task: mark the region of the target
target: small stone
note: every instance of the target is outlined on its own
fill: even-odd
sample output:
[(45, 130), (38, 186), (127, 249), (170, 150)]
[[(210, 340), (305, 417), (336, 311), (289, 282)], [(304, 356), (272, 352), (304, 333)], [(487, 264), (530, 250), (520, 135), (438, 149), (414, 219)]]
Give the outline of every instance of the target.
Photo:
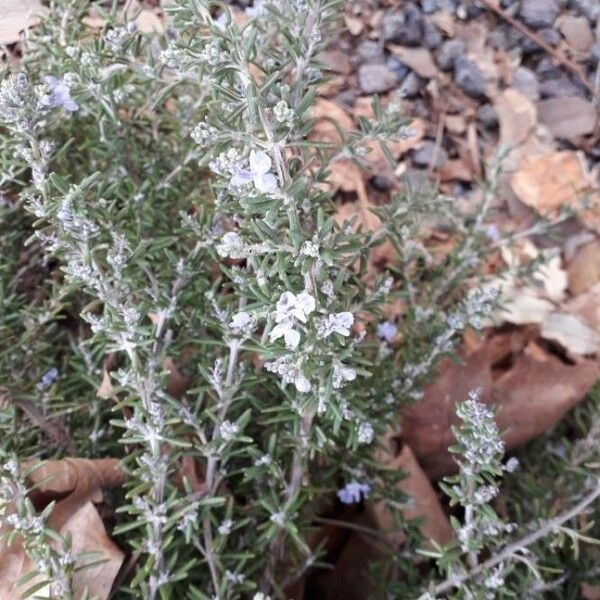
[(399, 94), (403, 97), (409, 99), (415, 98), (419, 93), (423, 85), (423, 80), (420, 79), (415, 73), (411, 71), (406, 77), (402, 83), (399, 89)]
[(560, 8), (555, 0), (523, 0), (520, 8), (519, 15), (526, 25), (534, 29), (540, 29), (552, 27), (560, 12)]
[(379, 175), (375, 175), (370, 179), (370, 183), (373, 188), (377, 191), (381, 192), (385, 192), (389, 190), (391, 184), (388, 178)]
[(391, 70), (384, 64), (364, 64), (359, 67), (358, 74), (358, 81), (361, 91), (366, 94), (371, 94), (387, 92), (398, 84), (398, 78), (395, 72)]
[(413, 5), (408, 4), (403, 13), (394, 13), (384, 16), (382, 22), (382, 32), (384, 41), (399, 44), (405, 46), (420, 46), (423, 35), (423, 17), (419, 10)]
[(374, 41), (368, 40), (364, 40), (356, 47), (356, 52), (362, 63), (363, 62), (368, 62), (372, 63), (382, 59), (383, 55), (382, 49), (379, 43)]
[(561, 74), (558, 78), (547, 79), (540, 84), (539, 89), (541, 96), (545, 98), (563, 98), (567, 97), (580, 96), (584, 95), (584, 91), (565, 75)]
[(585, 15), (593, 24), (600, 16), (600, 3), (596, 0), (571, 0), (570, 7), (581, 14)]
[[(428, 168), (433, 160), (436, 147), (436, 143), (430, 140), (425, 140), (419, 148), (412, 150), (411, 155), (413, 163), (415, 166)], [(441, 146), (436, 153), (434, 166), (437, 168), (441, 167), (447, 160), (447, 153)]]
[(524, 67), (518, 67), (514, 73), (513, 82), (513, 86), (525, 96), (533, 101), (537, 101), (540, 96), (539, 84), (535, 73), (529, 69)]
[(489, 34), (488, 38), (488, 42), (492, 48), (496, 49), (496, 50), (500, 49), (504, 50), (508, 48), (508, 42), (506, 34), (504, 30), (499, 28), (494, 28)]
[(456, 39), (445, 41), (438, 52), (436, 58), (438, 65), (442, 70), (447, 71), (453, 69), (457, 58), (466, 52), (466, 45), (462, 40)]
[(582, 52), (588, 52), (594, 43), (595, 39), (588, 21), (585, 17), (576, 17), (571, 15), (567, 15), (561, 19), (559, 28), (569, 45), (576, 50)]
[(474, 62), (463, 56), (461, 56), (456, 59), (454, 67), (454, 78), (456, 83), (464, 92), (470, 96), (477, 98), (485, 96), (486, 88), (486, 82), (484, 76)]
[(591, 54), (590, 58), (591, 58), (593, 64), (598, 65), (596, 64), (600, 64), (600, 42), (597, 42), (592, 46), (591, 50)]
[(552, 28), (545, 28), (538, 31), (538, 33), (543, 40), (547, 43), (552, 46), (556, 46), (560, 43), (561, 39), (559, 32)]
[(494, 108), (489, 104), (482, 104), (477, 111), (477, 117), (480, 122), (485, 129), (492, 130), (498, 127), (499, 122), (498, 115)]
[(551, 79), (555, 79), (561, 76), (562, 72), (548, 57), (544, 56), (539, 61), (535, 69), (536, 74), (538, 75), (541, 80)]
[(458, 7), (458, 0), (421, 0), (421, 7), (424, 13), (429, 14), (440, 11), (454, 13)]
[(404, 63), (399, 60), (393, 56), (389, 56), (386, 61), (386, 64), (388, 68), (396, 73), (398, 81), (402, 81), (406, 77), (410, 71), (410, 68)]
[(428, 20), (423, 20), (423, 38), (424, 44), (427, 48), (431, 49), (435, 49), (439, 47), (442, 43), (443, 39), (441, 34), (437, 28)]

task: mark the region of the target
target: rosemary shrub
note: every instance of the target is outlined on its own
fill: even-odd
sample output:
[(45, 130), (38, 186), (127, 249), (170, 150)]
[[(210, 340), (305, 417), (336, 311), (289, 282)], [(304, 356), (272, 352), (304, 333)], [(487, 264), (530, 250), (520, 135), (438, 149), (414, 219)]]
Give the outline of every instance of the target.
[[(338, 24), (340, 0), (274, 0), (257, 4), (243, 21), (235, 20), (225, 3), (178, 0), (170, 6), (166, 35), (142, 33), (116, 2), (53, 0), (45, 18), (27, 37), (23, 61), (5, 73), (0, 89), (1, 159), (0, 235), (1, 371), (2, 507), (16, 506), (9, 522), (57, 599), (75, 598), (69, 541), (52, 532), (30, 502), (22, 461), (70, 456), (119, 458), (129, 480), (123, 491), (107, 498), (117, 521), (111, 534), (138, 557), (133, 575), (120, 587), (117, 597), (219, 599), (280, 597), (320, 556), (309, 535), (315, 516), (336, 502), (385, 501), (396, 510), (405, 500), (393, 484), (399, 477), (372, 460), (378, 437), (396, 421), (401, 404), (418, 400), (439, 359), (449, 354), (466, 325), (477, 327), (494, 299), (494, 293), (474, 291), (480, 265), (490, 247), (485, 223), (493, 190), (489, 189), (481, 206), (466, 216), (446, 196), (404, 193), (377, 209), (383, 227), (377, 232), (364, 231), (353, 222), (336, 223), (334, 197), (327, 184), (332, 163), (348, 156), (361, 164), (368, 144), (382, 145), (405, 134), (407, 125), (394, 104), (374, 103), (375, 121), (361, 120), (359, 130), (345, 133), (340, 147), (308, 139), (317, 85), (324, 80), (320, 55)], [(456, 238), (456, 247), (441, 258), (431, 256), (424, 245), (424, 226), (434, 218)], [(366, 276), (371, 251), (388, 241), (396, 254), (386, 273)], [(384, 310), (394, 300), (405, 304), (402, 318), (386, 320)], [(101, 29), (91, 30), (84, 18), (92, 7), (103, 22)], [(183, 462), (192, 460), (200, 477), (180, 476)], [(409, 527), (398, 513), (398, 527)]]

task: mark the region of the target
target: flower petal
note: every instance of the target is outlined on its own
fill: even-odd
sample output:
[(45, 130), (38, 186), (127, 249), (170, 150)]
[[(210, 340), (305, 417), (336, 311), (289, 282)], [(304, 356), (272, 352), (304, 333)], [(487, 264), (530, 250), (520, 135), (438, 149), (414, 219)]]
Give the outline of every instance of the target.
[(249, 157), (250, 169), (255, 175), (263, 175), (269, 172), (271, 168), (272, 164), (271, 158), (263, 151), (256, 151), (252, 150)]

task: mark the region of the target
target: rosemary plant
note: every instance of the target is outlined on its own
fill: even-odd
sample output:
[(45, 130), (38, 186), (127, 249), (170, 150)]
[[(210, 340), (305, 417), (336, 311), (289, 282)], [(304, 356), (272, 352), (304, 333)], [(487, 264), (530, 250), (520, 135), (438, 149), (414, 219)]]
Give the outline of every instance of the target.
[[(106, 499), (117, 523), (111, 534), (136, 557), (134, 570), (114, 597), (211, 599), (280, 598), (321, 556), (310, 535), (316, 516), (338, 502), (350, 504), (384, 498), (399, 509), (405, 500), (391, 483), (402, 475), (380, 467), (373, 459), (378, 437), (395, 421), (401, 404), (417, 400), (440, 359), (450, 353), (466, 325), (477, 327), (494, 300), (494, 292), (477, 292), (479, 268), (487, 250), (486, 221), (493, 189), (474, 213), (465, 216), (446, 196), (405, 193), (376, 210), (383, 222), (380, 232), (363, 231), (354, 220), (338, 224), (328, 177), (332, 162), (349, 156), (360, 163), (368, 145), (386, 143), (405, 134), (407, 125), (394, 104), (373, 103), (375, 121), (361, 120), (359, 130), (344, 135), (340, 146), (309, 140), (311, 109), (324, 74), (320, 56), (337, 25), (341, 0), (272, 0), (256, 3), (241, 20), (223, 2), (177, 0), (170, 5), (165, 34), (137, 31), (136, 16), (116, 1), (54, 0), (42, 22), (27, 35), (22, 62), (5, 72), (0, 88), (0, 162), (2, 166), (0, 206), (0, 334), (0, 428), (4, 460), (0, 508), (15, 511), (7, 521), (12, 539), (19, 536), (56, 599), (72, 597), (70, 541), (44, 532), (45, 514), (38, 515), (29, 501), (19, 461), (71, 455), (120, 458), (129, 480), (123, 491)], [(431, 256), (424, 243), (426, 225), (433, 217), (453, 235), (457, 247), (440, 257)], [(386, 241), (396, 252), (386, 273), (366, 277), (371, 251)], [(390, 301), (403, 302), (403, 318), (384, 319)], [(478, 554), (482, 542), (470, 537), (468, 554)], [(494, 455), (486, 473), (499, 469)]]

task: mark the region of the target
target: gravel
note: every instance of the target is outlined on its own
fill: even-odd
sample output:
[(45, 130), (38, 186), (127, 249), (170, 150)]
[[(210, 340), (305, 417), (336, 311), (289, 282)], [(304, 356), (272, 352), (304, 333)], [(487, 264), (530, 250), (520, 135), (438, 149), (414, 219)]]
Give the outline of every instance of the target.
[(597, 0), (571, 0), (570, 4), (570, 8), (576, 11), (585, 16), (593, 23), (600, 17), (600, 2)]
[(412, 70), (406, 77), (402, 83), (399, 88), (399, 94), (403, 97), (408, 99), (412, 99), (416, 97), (419, 93), (423, 85), (423, 80), (417, 76)]
[(534, 29), (540, 29), (552, 27), (560, 12), (560, 7), (555, 0), (523, 0), (519, 13), (519, 15), (525, 24)]
[(423, 38), (424, 46), (432, 50), (438, 48), (442, 44), (443, 38), (439, 30), (431, 23), (426, 18), (423, 22)]
[(453, 69), (457, 58), (466, 52), (466, 44), (461, 40), (457, 39), (453, 39), (444, 42), (437, 54), (436, 60), (439, 67), (444, 71), (448, 71)]
[(382, 24), (382, 32), (384, 41), (399, 44), (405, 46), (420, 46), (423, 36), (423, 15), (415, 5), (408, 4), (402, 13), (395, 13), (387, 14), (383, 17)]
[(477, 117), (483, 126), (485, 128), (489, 130), (495, 129), (499, 123), (498, 115), (494, 108), (489, 104), (483, 104), (478, 108), (477, 113)]
[(580, 96), (584, 95), (584, 91), (565, 75), (560, 75), (558, 78), (547, 79), (540, 84), (539, 89), (541, 96), (545, 98), (563, 98), (567, 97)]
[(383, 55), (381, 46), (378, 42), (367, 40), (363, 40), (358, 45), (356, 49), (356, 53), (362, 62), (376, 62), (382, 59)]
[(386, 61), (386, 64), (389, 69), (396, 73), (398, 81), (402, 81), (407, 76), (410, 71), (409, 67), (397, 58), (393, 56), (389, 56)]
[(358, 81), (361, 91), (366, 94), (384, 93), (394, 88), (398, 83), (398, 77), (396, 73), (390, 69), (384, 64), (364, 64), (359, 67), (358, 74)]
[(540, 99), (540, 87), (535, 73), (526, 67), (518, 67), (514, 73), (513, 86), (525, 96), (534, 102)]
[[(425, 140), (419, 148), (412, 151), (411, 154), (412, 160), (414, 165), (420, 167), (429, 167), (434, 157), (435, 147), (436, 146), (434, 142), (430, 140)], [(434, 166), (438, 168), (442, 166), (447, 161), (447, 153), (443, 148), (439, 148)]]
[(486, 90), (486, 82), (483, 75), (475, 63), (464, 56), (460, 56), (455, 60), (454, 71), (454, 79), (456, 83), (466, 94), (475, 98), (479, 98), (485, 96)]

